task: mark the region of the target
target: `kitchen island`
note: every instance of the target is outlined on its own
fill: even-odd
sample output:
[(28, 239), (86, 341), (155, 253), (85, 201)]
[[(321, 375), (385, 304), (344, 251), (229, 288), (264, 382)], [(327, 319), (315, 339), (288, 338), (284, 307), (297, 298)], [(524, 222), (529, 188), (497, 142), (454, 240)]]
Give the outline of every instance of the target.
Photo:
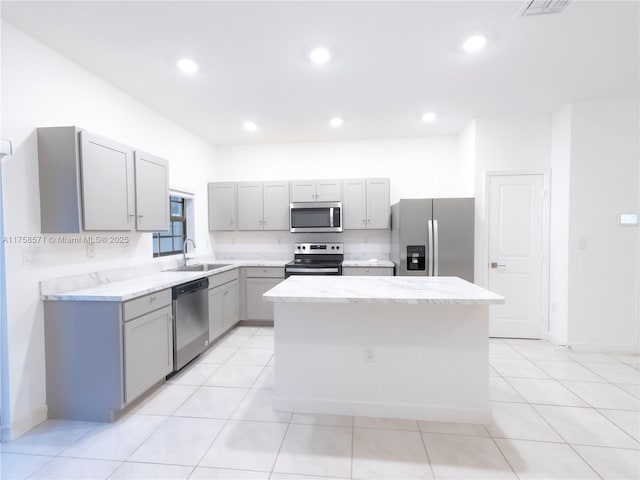
[(488, 334), (490, 305), (504, 303), (503, 297), (456, 277), (376, 277), (292, 276), (264, 294), (264, 299), (275, 303), (275, 379), (274, 406), (282, 410), (310, 413), (356, 415), (454, 422), (486, 423), (490, 420)]

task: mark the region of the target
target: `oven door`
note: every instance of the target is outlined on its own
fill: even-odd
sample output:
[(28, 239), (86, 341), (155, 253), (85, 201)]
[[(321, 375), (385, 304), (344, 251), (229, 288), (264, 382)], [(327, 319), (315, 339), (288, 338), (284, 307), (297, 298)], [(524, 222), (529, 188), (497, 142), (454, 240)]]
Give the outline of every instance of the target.
[(308, 266), (294, 265), (290, 266), (286, 265), (285, 268), (285, 278), (294, 275), (342, 275), (342, 270), (341, 265), (331, 266)]
[(303, 203), (290, 203), (290, 231), (293, 233), (311, 233), (334, 232), (342, 232), (342, 207), (341, 202), (307, 202)]

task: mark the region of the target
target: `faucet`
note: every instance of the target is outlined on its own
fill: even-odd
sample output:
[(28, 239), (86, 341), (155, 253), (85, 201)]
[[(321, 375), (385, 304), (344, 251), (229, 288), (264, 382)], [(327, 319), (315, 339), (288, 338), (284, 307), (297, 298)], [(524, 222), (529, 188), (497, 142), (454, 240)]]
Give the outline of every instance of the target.
[(195, 250), (196, 247), (195, 242), (191, 239), (190, 238), (186, 238), (183, 244), (183, 266), (186, 267), (188, 258), (187, 257), (187, 243), (190, 242)]

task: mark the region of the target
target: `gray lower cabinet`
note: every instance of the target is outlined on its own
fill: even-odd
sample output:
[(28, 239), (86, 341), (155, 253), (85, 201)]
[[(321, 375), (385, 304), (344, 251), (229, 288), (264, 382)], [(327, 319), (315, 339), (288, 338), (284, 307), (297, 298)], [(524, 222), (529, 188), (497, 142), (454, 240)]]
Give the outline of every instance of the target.
[(160, 309), (125, 322), (124, 327), (124, 368), (125, 390), (125, 403), (131, 402), (172, 371), (173, 365), (173, 348), (172, 307), (168, 305)]
[(231, 271), (222, 273), (209, 278), (210, 285), (209, 292), (209, 341), (213, 342), (239, 321), (239, 291), (238, 270)]
[(105, 301), (44, 301), (45, 327), (45, 344), (48, 418), (107, 422), (115, 420), (119, 416), (119, 412), (171, 372), (173, 364), (171, 289), (167, 289), (122, 303)]
[(343, 276), (393, 276), (394, 272), (394, 267), (378, 266), (356, 267), (347, 266), (343, 266)]
[(274, 317), (273, 304), (264, 300), (262, 296), (263, 294), (278, 284), (284, 279), (284, 267), (247, 267), (245, 272), (246, 278), (246, 312), (247, 320), (266, 320), (273, 321)]

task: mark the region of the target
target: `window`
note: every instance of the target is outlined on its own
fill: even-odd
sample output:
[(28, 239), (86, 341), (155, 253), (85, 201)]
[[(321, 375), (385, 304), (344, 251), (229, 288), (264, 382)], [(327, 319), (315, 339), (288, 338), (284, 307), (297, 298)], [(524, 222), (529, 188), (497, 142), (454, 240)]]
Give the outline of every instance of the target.
[(153, 232), (153, 256), (155, 257), (178, 254), (182, 253), (187, 230), (187, 209), (185, 198), (174, 196), (170, 196), (170, 229), (165, 232)]

